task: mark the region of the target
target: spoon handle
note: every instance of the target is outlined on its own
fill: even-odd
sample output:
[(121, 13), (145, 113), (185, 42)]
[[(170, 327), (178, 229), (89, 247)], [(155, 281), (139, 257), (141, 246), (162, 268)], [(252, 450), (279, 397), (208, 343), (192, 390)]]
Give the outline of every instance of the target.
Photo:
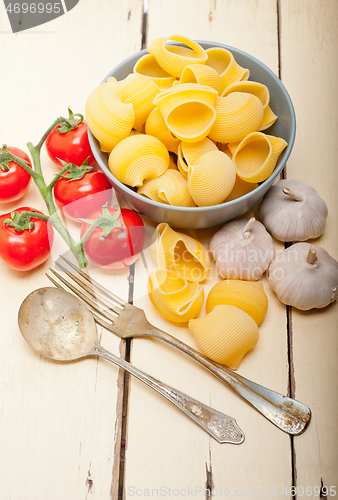
[(161, 339), (179, 349), (194, 359), (234, 390), (239, 395), (279, 428), (285, 432), (294, 435), (299, 435), (304, 431), (310, 421), (311, 411), (306, 405), (298, 401), (271, 390), (245, 378), (224, 366), (212, 361), (202, 354), (169, 334), (152, 326), (145, 334)]
[(226, 443), (239, 444), (244, 441), (244, 434), (233, 418), (222, 413), (159, 381), (142, 371), (138, 369), (131, 364), (107, 351), (98, 344), (96, 344), (89, 354), (99, 355), (123, 368), (125, 370), (130, 373), (166, 398), (181, 410), (220, 443)]

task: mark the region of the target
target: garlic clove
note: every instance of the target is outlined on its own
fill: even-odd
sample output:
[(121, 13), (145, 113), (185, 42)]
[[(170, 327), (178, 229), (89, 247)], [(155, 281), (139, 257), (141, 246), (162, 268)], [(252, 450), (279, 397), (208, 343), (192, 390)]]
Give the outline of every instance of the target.
[(268, 277), (271, 288), (276, 294), (279, 300), (283, 303), (297, 308), (301, 310), (309, 310), (315, 308), (321, 308), (325, 307), (336, 300), (338, 295), (338, 264), (336, 260), (331, 257), (325, 249), (306, 243), (296, 243), (285, 250), (271, 262), (268, 272)]
[(227, 223), (222, 229), (215, 233), (210, 242), (210, 252), (216, 262), (216, 269), (220, 276), (225, 279), (258, 280), (268, 267), (274, 256), (274, 250), (272, 238), (261, 223), (252, 218), (248, 221), (243, 219)]
[(260, 214), (263, 223), (271, 234), (278, 240), (287, 242), (292, 241), (305, 241), (319, 236), (323, 233), (328, 213), (327, 205), (314, 188), (302, 181), (297, 179), (287, 179), (278, 182), (272, 186), (261, 202), (259, 209)]

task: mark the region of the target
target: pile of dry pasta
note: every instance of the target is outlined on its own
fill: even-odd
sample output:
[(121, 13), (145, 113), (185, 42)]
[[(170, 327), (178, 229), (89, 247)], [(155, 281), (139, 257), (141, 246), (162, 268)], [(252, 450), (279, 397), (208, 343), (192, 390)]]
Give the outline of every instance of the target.
[[(268, 88), (261, 83), (249, 81), (249, 70), (240, 66), (226, 48), (214, 47), (205, 50), (196, 42), (184, 36), (173, 36), (156, 39), (148, 49), (148, 53), (138, 60), (131, 74), (121, 81), (110, 78), (91, 93), (87, 101), (85, 113), (89, 128), (100, 144), (102, 151), (109, 153), (109, 168), (117, 180), (136, 189), (138, 193), (154, 201), (172, 205), (189, 207), (214, 205), (240, 197), (252, 191), (273, 172), (279, 155), (287, 145), (286, 140), (263, 133), (278, 119), (269, 106), (270, 95)], [(167, 44), (174, 41), (185, 45)]]

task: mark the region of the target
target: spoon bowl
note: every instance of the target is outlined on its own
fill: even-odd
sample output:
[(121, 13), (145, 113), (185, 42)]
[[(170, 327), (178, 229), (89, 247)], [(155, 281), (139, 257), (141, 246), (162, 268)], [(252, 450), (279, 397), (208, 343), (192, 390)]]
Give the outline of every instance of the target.
[(26, 297), (20, 307), (18, 315), (18, 322), (21, 333), (28, 343), (39, 353), (49, 358), (60, 361), (71, 361), (91, 355), (99, 355), (124, 369), (155, 390), (176, 406), (219, 442), (224, 443), (241, 444), (244, 440), (244, 435), (234, 419), (214, 409), (155, 379), (126, 361), (112, 354), (99, 345), (94, 318), (86, 307), (78, 298), (68, 292), (58, 288), (47, 287), (36, 290)]

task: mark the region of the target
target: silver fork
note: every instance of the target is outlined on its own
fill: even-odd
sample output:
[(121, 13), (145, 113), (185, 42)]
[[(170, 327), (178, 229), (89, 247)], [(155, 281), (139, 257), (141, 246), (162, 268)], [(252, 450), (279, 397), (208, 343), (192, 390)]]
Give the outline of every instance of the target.
[[(163, 340), (193, 358), (231, 388), (270, 421), (283, 431), (293, 435), (299, 435), (304, 431), (311, 418), (311, 411), (305, 404), (264, 387), (247, 379), (224, 366), (212, 361), (202, 354), (174, 337), (150, 324), (147, 319), (143, 310), (131, 304), (109, 291), (82, 271), (65, 257), (60, 256), (76, 273), (69, 272), (59, 261), (57, 265), (66, 275), (61, 274), (55, 270), (50, 268), (50, 272), (56, 276), (63, 284), (62, 285), (46, 272), (46, 276), (59, 288), (67, 288), (84, 301), (91, 312), (96, 322), (121, 338), (140, 337), (151, 336)], [(74, 281), (78, 287), (73, 284)]]

